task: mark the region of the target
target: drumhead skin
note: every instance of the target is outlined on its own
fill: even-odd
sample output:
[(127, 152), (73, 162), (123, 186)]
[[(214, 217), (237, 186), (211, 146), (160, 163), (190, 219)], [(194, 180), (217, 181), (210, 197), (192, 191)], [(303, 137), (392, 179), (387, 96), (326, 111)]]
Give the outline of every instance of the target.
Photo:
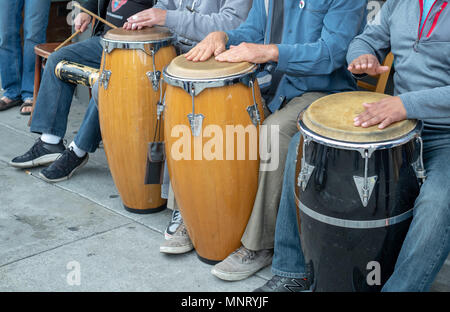
[(172, 61), (167, 68), (166, 71), (170, 76), (181, 79), (186, 80), (213, 79), (218, 79), (238, 75), (252, 71), (257, 66), (247, 62), (236, 63), (220, 62), (216, 61), (214, 57), (212, 57), (208, 60), (204, 62), (193, 62), (186, 59), (184, 55), (180, 55), (173, 60)]
[(417, 125), (417, 121), (413, 120), (407, 120), (395, 123), (384, 129), (379, 129), (377, 125), (368, 128), (358, 127), (354, 126), (354, 118), (364, 111), (363, 103), (370, 103), (379, 101), (389, 96), (384, 94), (371, 92), (356, 91), (335, 94), (324, 97), (311, 104), (307, 110), (303, 113), (302, 121), (309, 129), (318, 134), (325, 137), (336, 140), (350, 142), (379, 142), (393, 140), (404, 136), (414, 130)]
[(112, 29), (107, 32), (103, 37), (103, 39), (114, 41), (133, 42), (151, 42), (158, 41), (166, 39), (173, 37), (173, 35), (167, 27), (159, 26), (155, 26), (150, 28), (144, 28), (140, 30), (126, 30), (122, 28)]

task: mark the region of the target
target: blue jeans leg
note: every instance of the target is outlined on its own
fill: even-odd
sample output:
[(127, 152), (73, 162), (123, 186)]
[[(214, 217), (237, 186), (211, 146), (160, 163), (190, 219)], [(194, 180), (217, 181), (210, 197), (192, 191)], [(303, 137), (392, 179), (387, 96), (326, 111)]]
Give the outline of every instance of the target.
[(11, 99), (19, 99), (21, 94), (22, 74), (22, 60), (23, 62), (22, 48), (20, 36), (20, 29), (22, 22), (22, 11), (24, 3), (24, 0), (18, 0), (14, 1), (8, 0), (0, 0), (0, 74), (2, 87), (5, 91), (4, 96)]
[(36, 45), (46, 42), (46, 32), (48, 21), (51, 0), (41, 0), (37, 1), (33, 0), (25, 0), (24, 13), (24, 23), (23, 27), (24, 31), (23, 65), (22, 77), (21, 94), (23, 100), (33, 98), (35, 63), (35, 56), (34, 49)]
[(89, 103), (89, 105), (81, 126), (74, 140), (77, 147), (85, 151), (90, 153), (94, 153), (98, 147), (101, 140), (101, 134), (99, 120), (98, 107), (96, 102), (98, 90), (98, 81), (92, 89), (92, 97)]
[(413, 292), (422, 291), (428, 291), (436, 276), (449, 254), (450, 248), (450, 165), (450, 132), (425, 129), (423, 134), (424, 146), (424, 164), (427, 171), (427, 179), (421, 188), (420, 193), (415, 203), (413, 219), (397, 260), (394, 272), (381, 291), (389, 291), (402, 292), (409, 291)]
[(75, 88), (74, 84), (61, 81), (55, 74), (54, 70), (57, 64), (63, 60), (67, 60), (99, 69), (102, 55), (102, 49), (99, 37), (93, 37), (84, 41), (68, 46), (62, 48), (56, 52), (52, 53), (48, 59), (45, 68), (39, 92), (37, 99), (30, 130), (37, 133), (45, 133), (55, 135), (60, 137), (64, 137), (66, 132), (68, 116)]
[(297, 133), (291, 140), (289, 146), (284, 173), (282, 193), (276, 222), (274, 256), (272, 262), (272, 273), (279, 276), (295, 278), (302, 278), (306, 277), (305, 268), (305, 262), (298, 231), (297, 217), (294, 188), (295, 186), (295, 174), (297, 154), (297, 147), (300, 141), (300, 133)]

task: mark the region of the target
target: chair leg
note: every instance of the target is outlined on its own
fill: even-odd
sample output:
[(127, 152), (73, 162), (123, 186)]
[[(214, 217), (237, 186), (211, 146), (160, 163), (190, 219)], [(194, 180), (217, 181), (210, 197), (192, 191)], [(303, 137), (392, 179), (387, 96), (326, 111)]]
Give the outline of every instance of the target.
[(35, 66), (34, 89), (33, 96), (33, 102), (31, 114), (29, 119), (28, 126), (30, 126), (31, 125), (32, 117), (34, 110), (36, 101), (40, 86), (41, 79), (42, 63), (42, 57), (38, 55), (36, 55)]

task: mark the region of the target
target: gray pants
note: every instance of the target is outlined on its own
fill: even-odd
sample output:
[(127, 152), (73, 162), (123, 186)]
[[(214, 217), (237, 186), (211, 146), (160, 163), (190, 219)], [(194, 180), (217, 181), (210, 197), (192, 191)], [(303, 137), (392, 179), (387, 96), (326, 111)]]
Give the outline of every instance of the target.
[[(279, 125), (279, 163), (277, 167), (274, 171), (265, 171), (260, 165), (258, 188), (252, 212), (241, 242), (247, 249), (254, 250), (270, 249), (274, 248), (274, 241), (276, 220), (282, 189), (285, 164), (289, 144), (291, 139), (298, 131), (297, 124), (297, 120), (299, 113), (315, 101), (328, 94), (316, 92), (306, 93), (290, 101), (281, 109), (267, 117), (263, 124), (267, 126)], [(269, 150), (272, 150), (269, 134), (267, 144)]]

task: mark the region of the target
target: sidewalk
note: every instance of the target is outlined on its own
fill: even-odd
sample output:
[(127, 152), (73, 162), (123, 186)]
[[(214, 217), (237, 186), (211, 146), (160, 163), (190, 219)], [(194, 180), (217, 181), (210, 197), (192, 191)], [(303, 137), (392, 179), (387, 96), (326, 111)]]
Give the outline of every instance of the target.
[[(151, 215), (134, 215), (124, 210), (110, 174), (103, 149), (99, 149), (90, 159), (87, 165), (75, 174), (72, 179), (58, 184), (49, 184), (38, 178), (39, 168), (27, 172), (9, 167), (7, 163), (12, 158), (25, 152), (33, 143), (37, 136), (30, 133), (27, 126), (28, 116), (20, 116), (18, 107), (0, 113), (0, 243), (0, 291), (193, 291), (212, 291), (217, 292), (250, 291), (264, 284), (271, 276), (269, 266), (251, 278), (238, 282), (225, 282), (210, 274), (211, 266), (200, 262), (194, 252), (177, 256), (170, 256), (159, 253), (159, 245), (164, 236), (163, 232), (171, 214), (170, 210)], [(81, 123), (87, 104), (74, 100), (72, 107), (66, 139), (70, 143)], [(450, 272), (448, 262), (433, 286), (434, 291), (450, 291)], [(73, 263), (79, 264), (81, 276), (80, 285), (70, 286), (67, 282), (67, 277), (74, 270)]]

